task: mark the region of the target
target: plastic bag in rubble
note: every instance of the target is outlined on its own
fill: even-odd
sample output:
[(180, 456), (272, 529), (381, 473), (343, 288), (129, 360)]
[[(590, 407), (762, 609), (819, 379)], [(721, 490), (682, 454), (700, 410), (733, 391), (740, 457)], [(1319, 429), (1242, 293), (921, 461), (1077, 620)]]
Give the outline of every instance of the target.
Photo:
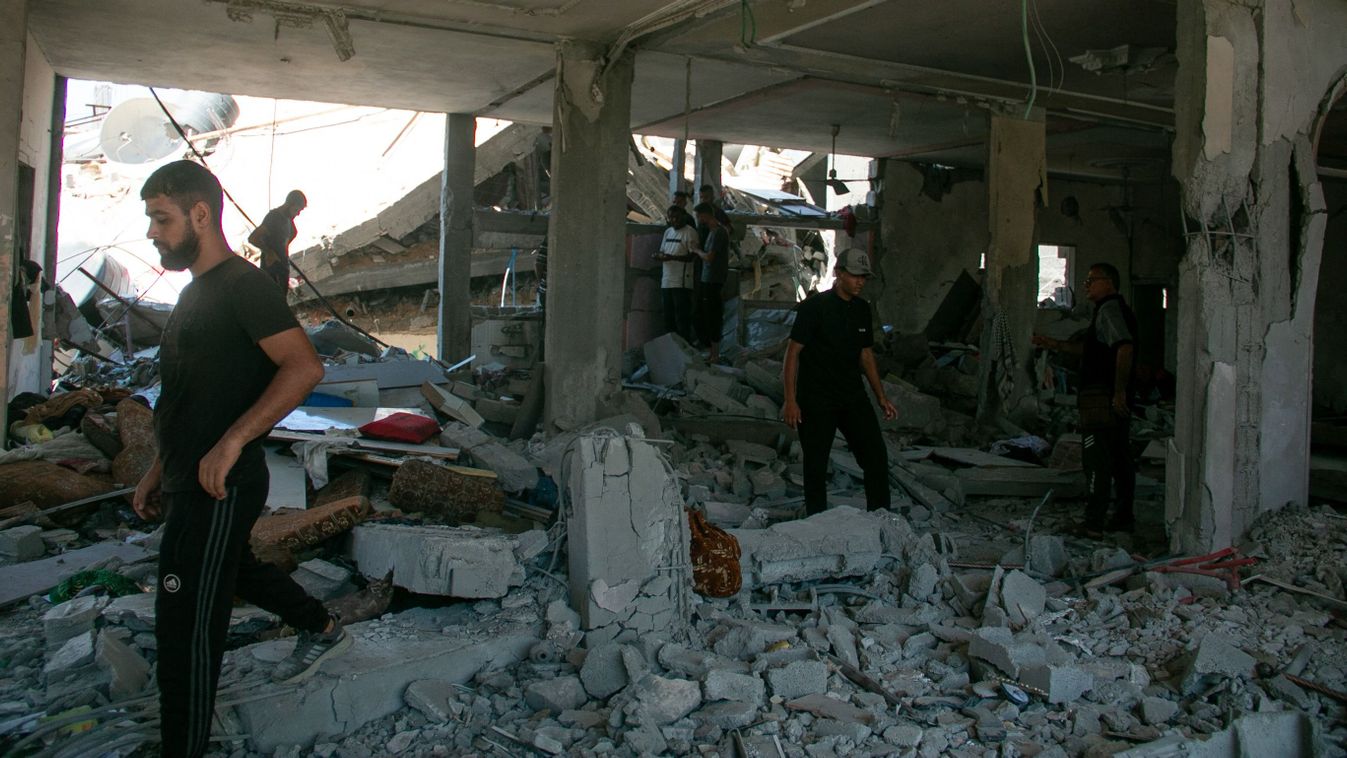
[(1051, 455), (1052, 447), (1047, 441), (1037, 436), (1029, 435), (999, 441), (993, 444), (989, 450), (992, 454), (1032, 463), (1038, 464)]

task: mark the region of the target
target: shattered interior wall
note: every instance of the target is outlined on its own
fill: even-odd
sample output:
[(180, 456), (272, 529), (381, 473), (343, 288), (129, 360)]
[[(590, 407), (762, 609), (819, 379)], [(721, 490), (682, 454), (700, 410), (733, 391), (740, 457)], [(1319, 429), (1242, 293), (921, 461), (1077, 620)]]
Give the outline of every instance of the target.
[(1167, 511), (1176, 550), (1200, 551), (1229, 545), (1261, 512), (1307, 501), (1312, 327), (1326, 216), (1312, 142), (1317, 125), (1347, 71), (1347, 6), (1334, 0), (1268, 0), (1258, 8), (1222, 0), (1208, 0), (1178, 5), (1176, 116), (1173, 170), (1183, 187), (1183, 204), (1189, 236), (1180, 272), (1181, 327), (1177, 431), (1169, 457)]
[(1313, 404), (1317, 413), (1336, 416), (1347, 414), (1347, 331), (1340, 326), (1347, 322), (1347, 180), (1328, 180), (1323, 183), (1329, 219), (1325, 234), (1324, 249), (1316, 299), (1314, 333)]

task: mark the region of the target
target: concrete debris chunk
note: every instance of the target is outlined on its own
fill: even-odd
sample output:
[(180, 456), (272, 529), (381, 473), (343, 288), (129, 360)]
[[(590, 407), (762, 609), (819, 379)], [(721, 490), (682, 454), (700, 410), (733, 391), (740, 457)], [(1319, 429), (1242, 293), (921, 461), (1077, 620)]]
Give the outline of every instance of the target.
[(521, 455), (489, 435), (476, 428), (460, 423), (452, 422), (445, 427), (440, 436), (440, 443), (447, 447), (457, 447), (461, 452), (470, 455), (477, 465), (495, 473), (501, 488), (507, 492), (520, 492), (537, 486), (538, 476), (536, 467)]
[(627, 687), (632, 679), (627, 669), (622, 650), (623, 646), (618, 644), (604, 644), (589, 650), (580, 671), (580, 679), (586, 691), (593, 697), (601, 700), (606, 699)]
[(471, 405), (459, 396), (427, 381), (420, 386), (422, 394), (434, 409), (473, 428), (479, 427), (486, 421)]
[(755, 621), (735, 621), (727, 633), (713, 644), (713, 649), (717, 654), (729, 658), (746, 659), (764, 652), (770, 645), (795, 638), (798, 630), (792, 626)]
[(354, 592), (356, 587), (349, 581), (352, 575), (350, 570), (324, 560), (316, 558), (301, 564), (290, 576), (312, 596), (321, 601), (327, 601)]
[(782, 667), (768, 670), (767, 680), (773, 696), (789, 700), (809, 695), (826, 693), (827, 687), (828, 670), (825, 663), (818, 661), (795, 661)]
[(717, 701), (709, 704), (692, 714), (694, 720), (726, 730), (745, 728), (757, 720), (759, 707), (752, 703), (736, 701)]
[(1021, 571), (1013, 570), (1004, 575), (1000, 589), (1002, 605), (1010, 622), (1016, 626), (1024, 626), (1043, 613), (1046, 602), (1046, 591), (1040, 584)]
[(711, 671), (718, 670), (735, 673), (748, 673), (751, 669), (747, 662), (724, 657), (708, 652), (693, 650), (679, 644), (669, 643), (661, 647), (657, 655), (658, 663), (668, 671), (686, 678), (697, 679), (704, 679)]
[(525, 702), (536, 711), (549, 710), (555, 715), (570, 710), (577, 710), (589, 700), (586, 690), (577, 676), (565, 676), (533, 683), (524, 690)]
[(777, 404), (784, 403), (784, 389), (781, 364), (773, 361), (750, 361), (745, 367), (745, 381), (758, 392), (767, 397)]
[(463, 712), (463, 706), (458, 700), (459, 690), (450, 682), (438, 680), (425, 679), (415, 681), (408, 685), (403, 694), (404, 702), (410, 707), (420, 712), (432, 723), (444, 723), (456, 718)]
[(516, 554), (518, 540), (516, 536), (468, 528), (413, 526), (390, 524), (365, 524), (353, 530), (349, 555), (365, 576), (381, 579), (391, 572), (394, 584), (416, 593), (463, 598), (501, 598), (525, 580), (524, 571)]
[(1082, 668), (1074, 666), (1044, 665), (1030, 665), (1022, 668), (1020, 672), (1020, 682), (1047, 693), (1048, 703), (1059, 704), (1075, 703), (1082, 695), (1094, 688), (1094, 676)]
[(42, 538), (43, 527), (33, 525), (26, 525), (9, 528), (0, 532), (0, 556), (8, 559), (13, 562), (23, 562), (42, 557), (46, 551), (45, 543)]
[(68, 640), (53, 654), (49, 656), (43, 670), (49, 676), (62, 673), (74, 669), (86, 666), (93, 662), (95, 653), (95, 632), (89, 631), (78, 635)]
[(872, 724), (875, 720), (873, 715), (845, 701), (818, 694), (812, 694), (786, 702), (786, 708), (792, 711), (808, 712), (818, 717), (843, 722), (858, 724)]
[(702, 703), (701, 688), (696, 682), (682, 679), (670, 679), (654, 674), (645, 677), (633, 687), (633, 701), (626, 709), (629, 714), (637, 718), (641, 724), (661, 726), (675, 722), (695, 710)]
[(761, 706), (765, 698), (765, 685), (761, 678), (755, 675), (734, 673), (723, 670), (713, 670), (707, 674), (703, 685), (705, 700), (709, 702), (723, 700), (729, 700), (750, 703), (756, 706)]
[(912, 569), (909, 574), (907, 588), (907, 594), (918, 601), (925, 601), (934, 593), (939, 580), (939, 570), (930, 563), (923, 563)]
[(1144, 697), (1140, 703), (1140, 713), (1143, 723), (1150, 725), (1159, 725), (1166, 724), (1177, 715), (1179, 708), (1178, 704), (1170, 700), (1159, 697)]
[(1042, 574), (1055, 577), (1061, 575), (1067, 567), (1068, 559), (1063, 539), (1057, 536), (1049, 535), (1038, 535), (1030, 539), (1027, 567), (1033, 571)]
[(58, 649), (72, 638), (94, 630), (97, 620), (111, 601), (108, 597), (91, 596), (77, 597), (53, 607), (42, 616), (44, 635), (47, 648), (51, 650)]
[(1209, 633), (1203, 637), (1194, 651), (1183, 659), (1183, 673), (1181, 688), (1185, 695), (1192, 695), (1202, 690), (1213, 679), (1221, 678), (1248, 677), (1252, 676), (1256, 661), (1233, 644), (1229, 638), (1217, 633)]
[(704, 366), (700, 353), (675, 333), (667, 333), (645, 343), (644, 352), (652, 383), (671, 387), (682, 383), (687, 369), (691, 366)]
[(109, 678), (109, 695), (112, 700), (119, 700), (138, 694), (149, 684), (150, 664), (134, 650), (122, 642), (105, 633), (99, 636), (96, 643), (95, 662)]
[(969, 655), (995, 666), (1001, 673), (1010, 678), (1017, 678), (1023, 668), (1048, 663), (1043, 647), (1028, 641), (1016, 641), (1011, 631), (1004, 627), (983, 627), (975, 632), (970, 639)]
[(882, 734), (882, 738), (886, 743), (903, 748), (916, 748), (922, 743), (923, 731), (921, 727), (910, 724), (900, 724), (886, 729)]
[(883, 556), (901, 554), (902, 546), (892, 543), (895, 530), (891, 521), (899, 517), (879, 512), (866, 512), (842, 505), (804, 519), (777, 523), (765, 529), (734, 529), (729, 532), (739, 541), (745, 588), (787, 582), (871, 575), (887, 559)]

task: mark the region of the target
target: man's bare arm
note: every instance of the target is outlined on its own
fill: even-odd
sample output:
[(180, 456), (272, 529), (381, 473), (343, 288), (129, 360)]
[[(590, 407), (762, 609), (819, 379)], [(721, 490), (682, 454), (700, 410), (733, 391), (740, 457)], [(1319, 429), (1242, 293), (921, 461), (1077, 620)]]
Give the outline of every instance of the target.
[(896, 409), (886, 396), (872, 348), (863, 348), (859, 359), (860, 365), (874, 395), (883, 412), (886, 419), (891, 420), (896, 418), (897, 413)]
[(278, 368), (277, 373), (258, 400), (226, 431), (224, 435), (199, 463), (199, 480), (204, 490), (217, 500), (225, 497), (225, 481), (245, 445), (265, 433), (303, 401), (324, 376), (323, 367), (303, 330), (297, 327), (263, 339), (258, 344)]
[(784, 394), (783, 419), (787, 425), (793, 429), (796, 428), (801, 418), (801, 414), (796, 398), (796, 392), (800, 353), (805, 345), (792, 339), (788, 344), (783, 370), (783, 382)]

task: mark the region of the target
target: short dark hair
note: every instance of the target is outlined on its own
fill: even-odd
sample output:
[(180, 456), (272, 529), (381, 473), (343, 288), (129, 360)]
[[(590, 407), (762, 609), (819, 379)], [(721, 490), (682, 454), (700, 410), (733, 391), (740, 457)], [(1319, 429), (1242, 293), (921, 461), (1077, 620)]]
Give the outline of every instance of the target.
[(307, 199), (305, 195), (302, 191), (296, 189), (291, 191), (287, 194), (285, 203), (292, 206), (297, 204), (301, 206), (307, 207)]
[(698, 191), (715, 193), (715, 188), (711, 183), (702, 184)]
[(677, 198), (681, 197), (690, 199), (691, 195), (688, 191), (680, 190), (673, 193), (673, 197)]
[(714, 217), (716, 209), (712, 203), (700, 203), (694, 207), (694, 212), (697, 214), (706, 214)]
[(666, 210), (666, 215), (670, 213), (677, 214), (685, 213), (685, 211), (682, 207), (675, 205), (670, 205)]
[(208, 168), (187, 160), (179, 160), (165, 165), (154, 171), (147, 179), (142, 187), (140, 194), (142, 200), (148, 200), (163, 195), (179, 206), (185, 214), (200, 201), (207, 205), (218, 229), (222, 227), (223, 192), (220, 182)]
[(1092, 264), (1089, 270), (1100, 272), (1110, 279), (1115, 290), (1121, 290), (1121, 278), (1119, 270), (1111, 264), (1101, 262)]

